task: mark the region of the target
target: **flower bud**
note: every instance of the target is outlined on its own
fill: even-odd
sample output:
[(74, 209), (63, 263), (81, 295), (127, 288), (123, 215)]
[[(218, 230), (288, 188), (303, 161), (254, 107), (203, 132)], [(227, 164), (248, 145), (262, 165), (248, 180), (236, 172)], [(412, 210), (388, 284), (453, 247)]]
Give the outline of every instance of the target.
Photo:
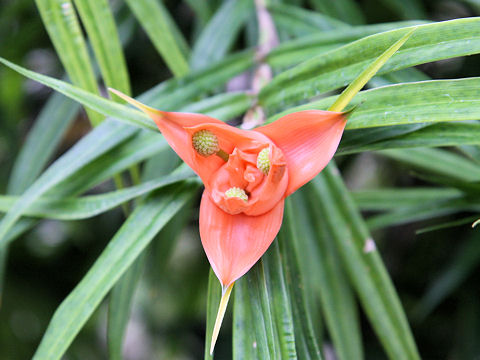
[(270, 154), (270, 150), (268, 147), (263, 149), (259, 152), (257, 159), (257, 167), (264, 175), (268, 175), (270, 168), (270, 160), (269, 158)]
[(248, 197), (246, 193), (243, 189), (237, 187), (233, 187), (225, 191), (225, 195), (227, 198), (236, 197), (241, 199), (245, 201), (245, 202), (248, 201)]
[(207, 157), (217, 153), (220, 150), (217, 136), (209, 130), (201, 130), (194, 133), (192, 137), (192, 144), (197, 153), (205, 157)]

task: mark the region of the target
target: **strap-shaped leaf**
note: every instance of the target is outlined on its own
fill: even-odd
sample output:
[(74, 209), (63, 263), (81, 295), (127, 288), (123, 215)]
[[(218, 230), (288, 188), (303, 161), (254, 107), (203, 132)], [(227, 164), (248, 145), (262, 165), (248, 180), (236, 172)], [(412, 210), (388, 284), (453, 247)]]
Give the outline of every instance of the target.
[[(46, 197), (38, 199), (33, 206), (28, 209), (24, 214), (28, 216), (66, 220), (82, 219), (92, 217), (107, 211), (133, 199), (147, 194), (153, 191), (188, 178), (194, 176), (193, 171), (185, 170), (175, 174), (169, 175), (134, 186), (99, 195), (92, 195), (79, 198), (50, 198)], [(0, 196), (0, 212), (7, 212), (10, 207), (18, 200), (18, 196)]]
[(367, 36), (391, 30), (414, 26), (427, 23), (424, 21), (405, 21), (403, 22), (396, 22), (366, 25), (344, 28), (336, 30), (324, 31), (317, 33), (315, 29), (310, 29), (310, 35), (304, 36), (300, 38), (282, 43), (268, 54), (266, 58), (269, 65), (276, 69), (287, 68), (313, 58), (321, 54)]
[[(304, 245), (296, 250), (300, 253), (304, 253), (302, 257), (307, 258), (312, 255), (305, 252), (310, 251), (314, 253), (315, 262), (310, 264), (310, 271), (314, 271), (314, 278), (323, 315), (329, 335), (332, 340), (339, 359), (363, 359), (363, 353), (359, 320), (354, 295), (352, 289), (348, 283), (338, 252), (323, 222), (316, 220), (328, 216), (313, 202), (308, 188), (300, 190), (300, 193), (293, 196), (290, 217), (294, 217), (296, 225), (290, 220), (290, 224), (296, 231), (289, 236), (297, 240), (310, 238), (313, 246), (310, 250), (304, 240)], [(305, 226), (313, 227), (312, 232), (305, 232)]]
[[(369, 144), (356, 146), (351, 144), (348, 148), (344, 147), (337, 152), (337, 155), (369, 151), (389, 149), (411, 148), (430, 147), (438, 147), (470, 145), (480, 145), (480, 124), (476, 123), (441, 123), (429, 126), (407, 134), (394, 137), (390, 139), (383, 140)], [(390, 128), (395, 128), (396, 126)]]
[[(476, 90), (480, 84), (480, 77), (455, 80), (435, 80), (392, 85), (360, 92), (354, 97), (350, 104), (357, 107), (350, 115), (345, 129), (360, 129), (383, 126), (417, 124), (430, 122), (475, 120), (480, 119), (480, 100), (476, 94)], [(326, 109), (334, 102), (337, 97), (329, 97), (304, 105), (291, 108), (270, 118), (269, 122), (289, 113), (309, 109)], [(383, 66), (388, 66), (389, 61)]]
[(86, 30), (100, 68), (100, 70), (106, 86), (113, 87), (127, 94), (130, 94), (130, 83), (125, 60), (115, 22), (107, 0), (74, 0), (75, 5), (80, 15), (83, 24)]
[(126, 0), (127, 3), (144, 29), (157, 50), (159, 52), (173, 74), (178, 77), (186, 75), (189, 70), (188, 64), (186, 56), (188, 49), (186, 42), (165, 8), (161, 1), (139, 0)]
[(277, 242), (275, 241), (259, 263), (236, 283), (234, 314), (234, 359), (297, 359), (295, 344), (294, 328), (290, 303), (291, 299), (288, 289)]
[[(316, 326), (320, 320), (320, 315), (316, 305), (318, 292), (321, 297), (323, 290), (317, 291), (321, 282), (316, 265), (323, 266), (322, 259), (318, 259), (315, 246), (312, 242), (313, 234), (312, 224), (307, 217), (308, 211), (297, 193), (287, 200), (282, 228), (279, 234), (279, 243), (286, 280), (289, 287), (295, 334), (295, 345), (299, 359), (322, 359), (321, 345), (322, 335)], [(355, 331), (355, 325), (348, 327)]]
[[(83, 89), (94, 94), (99, 93), (94, 74), (83, 35), (71, 0), (35, 0), (43, 21), (59, 57), (69, 76), (74, 84)], [(103, 117), (87, 108), (87, 112), (93, 125), (97, 125), (102, 121)]]
[[(361, 71), (384, 51), (389, 46), (411, 30), (406, 28), (386, 32), (370, 36), (318, 56), (278, 75), (267, 85), (263, 88), (259, 95), (259, 100), (262, 105), (272, 109), (278, 108), (346, 85), (356, 78)], [(393, 71), (428, 62), (459, 56), (470, 55), (480, 52), (480, 18), (468, 18), (418, 26), (416, 31), (408, 41), (388, 62), (378, 73), (383, 74)], [(464, 46), (467, 40), (469, 47)]]
[(342, 259), (343, 264), (358, 295), (371, 324), (391, 359), (419, 359), (419, 355), (400, 302), (389, 277), (376, 249), (374, 241), (369, 234), (365, 224), (343, 182), (339, 173), (332, 162), (321, 174), (314, 179), (312, 196), (326, 215), (324, 219), (320, 219), (327, 227)]
[(476, 163), (465, 157), (446, 150), (436, 149), (421, 148), (415, 149), (384, 150), (377, 152), (382, 155), (391, 158), (419, 169), (427, 171), (432, 174), (436, 174), (456, 180), (464, 182), (476, 182), (480, 181), (480, 169)]
[(128, 268), (152, 239), (163, 227), (182, 207), (192, 196), (198, 188), (197, 183), (186, 183), (181, 186), (156, 194), (137, 207), (113, 238), (107, 247), (83, 279), (64, 301), (56, 311), (42, 340), (33, 358), (37, 360), (51, 360), (60, 359), (77, 334), (104, 297), (120, 277)]
[(457, 189), (449, 188), (416, 187), (416, 188), (399, 189), (389, 188), (385, 188), (370, 190), (359, 190), (352, 192), (353, 198), (360, 209), (373, 211), (392, 210), (401, 207), (412, 206), (428, 202), (450, 200), (458, 198), (462, 196), (463, 192)]
[(216, 61), (222, 59), (230, 48), (244, 23), (253, 13), (253, 1), (249, 0), (226, 0), (211, 19), (199, 36), (193, 48), (190, 62), (192, 69), (201, 69)]
[(94, 136), (86, 136), (75, 145), (71, 149), (68, 153), (60, 158), (50, 166), (10, 209), (0, 223), (0, 247), (5, 246), (5, 235), (29, 206), (43, 194), (64, 179), (92, 161), (135, 133), (135, 129), (130, 127), (126, 127), (112, 120), (108, 121), (104, 121), (99, 127)]
[(40, 173), (54, 152), (65, 131), (73, 120), (79, 109), (79, 105), (73, 101), (60, 94), (53, 94), (49, 99), (37, 118), (24, 143), (17, 157), (9, 179), (8, 193), (13, 194), (19, 194), (25, 190), (34, 180)]
[(469, 200), (465, 198), (461, 198), (453, 200), (440, 200), (423, 203), (418, 202), (417, 205), (406, 207), (401, 207), (386, 213), (370, 217), (366, 222), (369, 228), (373, 230), (395, 225), (400, 225), (434, 218), (448, 215), (460, 212), (471, 211), (477, 213), (480, 211), (480, 207), (476, 201)]

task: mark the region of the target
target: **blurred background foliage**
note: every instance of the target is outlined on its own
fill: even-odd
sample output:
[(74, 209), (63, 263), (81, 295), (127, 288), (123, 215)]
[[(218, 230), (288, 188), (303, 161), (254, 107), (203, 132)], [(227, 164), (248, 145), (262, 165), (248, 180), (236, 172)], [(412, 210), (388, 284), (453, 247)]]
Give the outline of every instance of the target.
[[(438, 149), (387, 150), (336, 157), (342, 175), (373, 232), (375, 240), (404, 307), (422, 358), (427, 359), (480, 359), (480, 235), (470, 227), (478, 212), (479, 151), (471, 146)], [(10, 245), (6, 263), (0, 310), (0, 359), (11, 360), (28, 359), (32, 357), (55, 310), (83, 277), (124, 221), (122, 210), (118, 208), (89, 219), (70, 221), (43, 220)], [(147, 248), (144, 267), (135, 294), (125, 342), (125, 359), (203, 359), (209, 266), (200, 244), (197, 227), (198, 192)], [(343, 26), (414, 20), (439, 21), (474, 16), (480, 12), (480, 1), (423, 0), (304, 1), (286, 0), (281, 5), (295, 6), (298, 11), (324, 13), (331, 19), (317, 24), (319, 33)], [(0, 191), (5, 195), (14, 162), (43, 106), (52, 95), (51, 90), (4, 67), (0, 67)], [(35, 3), (30, 0), (3, 0), (0, 4), (0, 56), (37, 72), (62, 79), (65, 72), (48, 36)], [(164, 1), (164, 5), (186, 40), (182, 51), (196, 55), (212, 45), (215, 50), (207, 63), (250, 46), (255, 42), (256, 25), (253, 16), (238, 17), (232, 24), (232, 44), (202, 39), (202, 31), (223, 4), (220, 0), (190, 1)], [(115, 17), (127, 64), (133, 94), (137, 95), (172, 77), (172, 72), (134, 15), (135, 6), (127, 7), (131, 1), (109, 1)], [(104, 301), (75, 339), (64, 359), (103, 359), (107, 357), (107, 302)], [(479, 55), (442, 60), (417, 66), (420, 78), (447, 79), (480, 76)], [(86, 114), (82, 109), (73, 113), (72, 120), (63, 124), (63, 134), (52, 158), (58, 158), (91, 129)], [(305, 20), (298, 26), (281, 26), (286, 17), (296, 15), (278, 7), (272, 10), (281, 40), (313, 35)], [(366, 317), (361, 312), (359, 321), (366, 359), (384, 359), (385, 355)], [(218, 359), (231, 358), (232, 321), (231, 310), (227, 314), (216, 350)], [(87, 191), (89, 195), (114, 190), (113, 181), (105, 181)], [(335, 358), (331, 337), (326, 334), (322, 348), (326, 359)], [(466, 184), (473, 186), (466, 203), (453, 203), (465, 190)], [(318, 308), (311, 313), (315, 328), (323, 328), (320, 313)], [(192, 68), (203, 68), (202, 57), (197, 55), (198, 63), (190, 64)], [(382, 85), (385, 78), (372, 79), (371, 87)], [(450, 168), (442, 168), (442, 161), (451, 156)], [(243, 81), (241, 77), (228, 85), (233, 88)], [(160, 158), (175, 157), (165, 149)], [(430, 191), (414, 192), (427, 186)], [(166, 174), (176, 163), (166, 166)], [(318, 305), (319, 299), (312, 295), (314, 304)], [(466, 168), (456, 168), (466, 162)]]

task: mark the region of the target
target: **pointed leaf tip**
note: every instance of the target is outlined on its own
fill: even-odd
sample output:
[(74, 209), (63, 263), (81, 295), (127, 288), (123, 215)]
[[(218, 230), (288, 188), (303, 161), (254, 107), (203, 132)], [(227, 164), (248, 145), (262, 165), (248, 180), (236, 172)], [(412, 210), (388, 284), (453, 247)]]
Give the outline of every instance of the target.
[(333, 104), (329, 108), (330, 111), (342, 111), (345, 107), (352, 99), (363, 87), (381, 68), (404, 44), (418, 27), (414, 27), (387, 49), (374, 61), (352, 82), (348, 86), (340, 95)]
[(112, 88), (108, 87), (108, 91), (116, 95), (128, 103), (132, 105), (138, 109), (142, 111), (153, 119), (155, 120), (158, 116), (162, 116), (162, 112), (158, 110), (148, 106), (117, 90)]
[(212, 334), (210, 350), (210, 355), (212, 355), (214, 350), (215, 346), (223, 320), (228, 303), (230, 296), (234, 283), (231, 283), (228, 287), (222, 286), (222, 296), (220, 302), (218, 311), (214, 327)]

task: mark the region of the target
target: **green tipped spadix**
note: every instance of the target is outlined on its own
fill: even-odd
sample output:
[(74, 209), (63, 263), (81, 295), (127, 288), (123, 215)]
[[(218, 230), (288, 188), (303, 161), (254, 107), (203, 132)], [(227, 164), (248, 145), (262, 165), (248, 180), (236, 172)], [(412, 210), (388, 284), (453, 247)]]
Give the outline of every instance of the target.
[(217, 136), (209, 130), (200, 130), (193, 134), (192, 139), (192, 143), (193, 147), (197, 152), (199, 154), (206, 157), (216, 154), (220, 150)]

